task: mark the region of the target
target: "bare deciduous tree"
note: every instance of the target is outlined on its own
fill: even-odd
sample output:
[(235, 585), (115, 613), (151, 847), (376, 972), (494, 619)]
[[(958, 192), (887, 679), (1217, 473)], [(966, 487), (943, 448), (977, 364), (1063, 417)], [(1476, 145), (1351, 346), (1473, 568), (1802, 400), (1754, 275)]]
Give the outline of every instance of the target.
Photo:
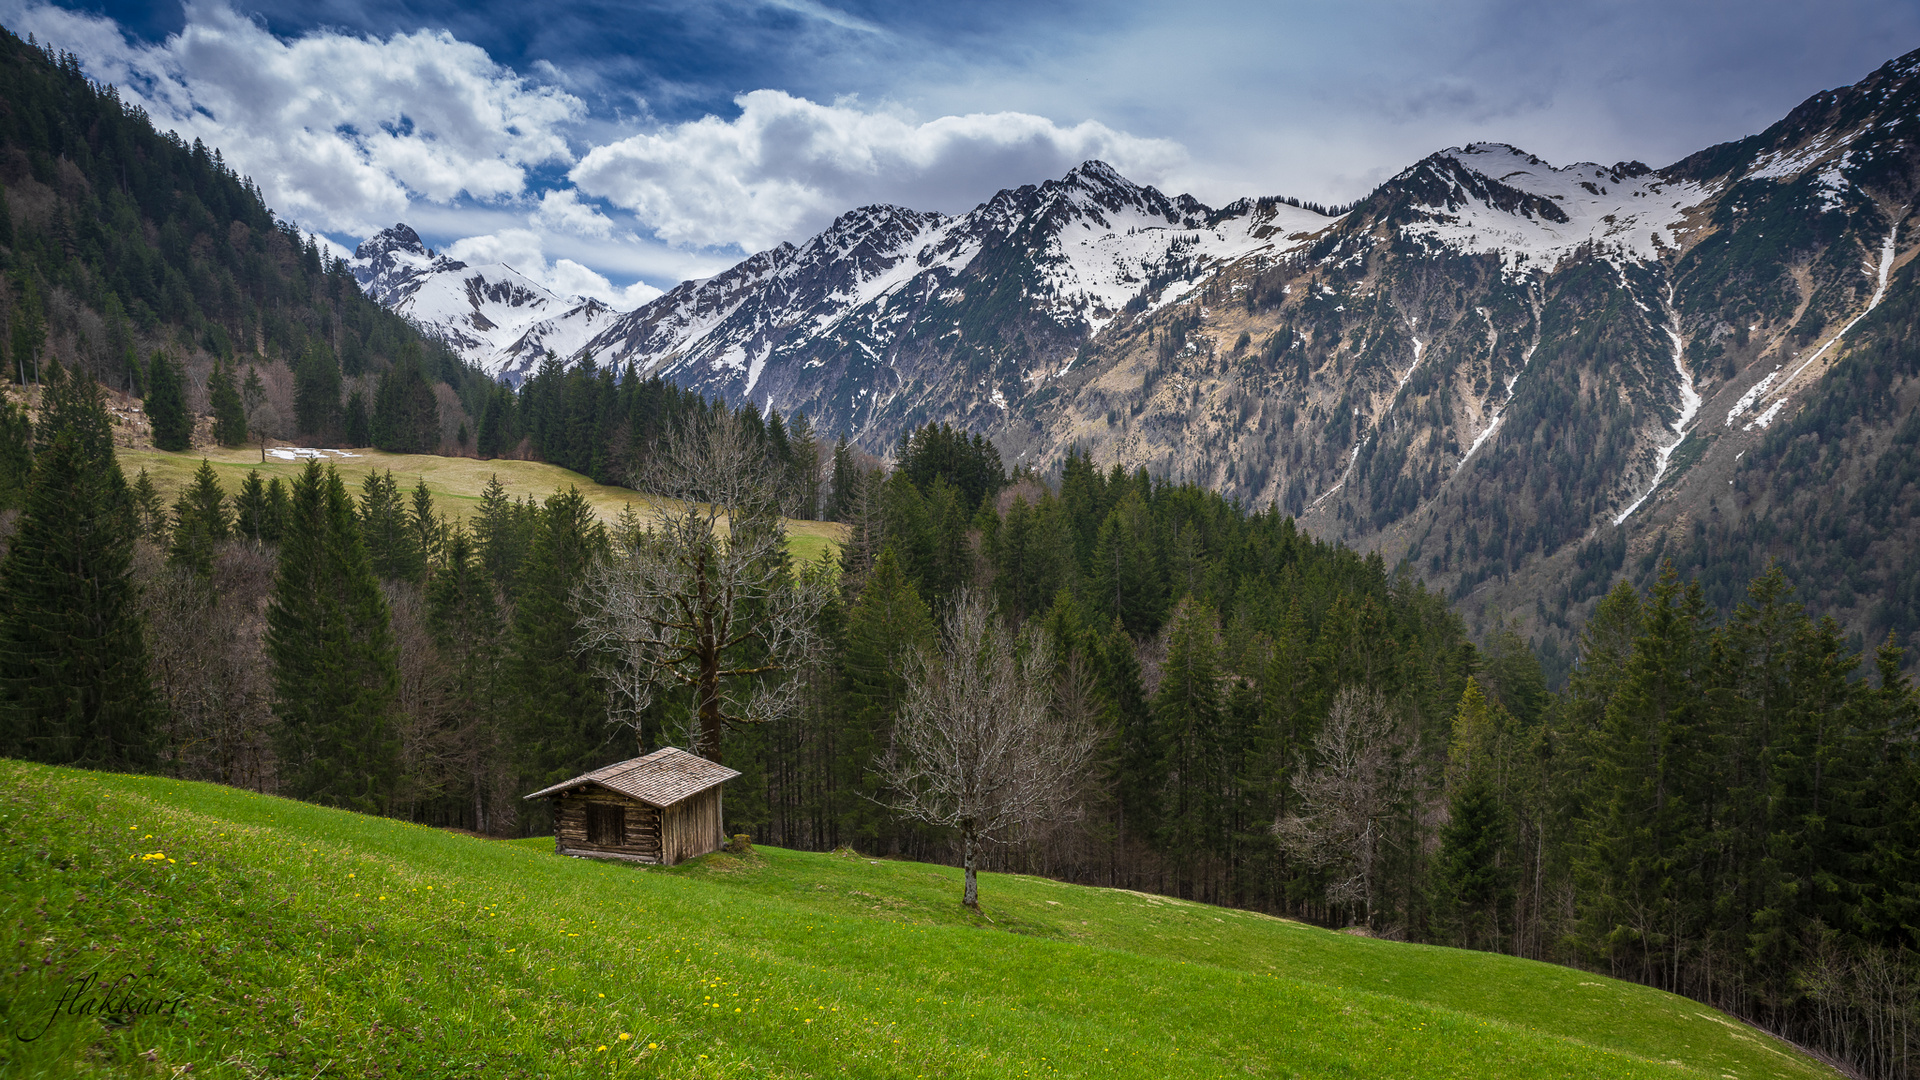
[(1020, 642), (972, 591), (961, 591), (944, 625), (945, 644), (939, 654), (919, 653), (909, 668), (907, 696), (895, 726), (892, 749), (875, 765), (895, 794), (895, 810), (927, 824), (957, 829), (961, 833), (965, 878), (963, 904), (978, 910), (977, 861), (980, 844), (1006, 841), (1037, 821), (1072, 811), (1075, 781), (1083, 774), (1097, 746), (1098, 734), (1082, 715), (1059, 716), (1050, 708), (1054, 682), (1052, 653), (1044, 634), (1031, 629)]
[(647, 532), (623, 536), (616, 554), (594, 565), (576, 596), (583, 634), (581, 647), (599, 652), (610, 689), (609, 717), (638, 729), (641, 715), (663, 690), (680, 684), (694, 695), (689, 736), (695, 754), (717, 761), (725, 725), (769, 721), (786, 715), (798, 706), (800, 681), (789, 676), (812, 661), (817, 651), (816, 619), (831, 592), (822, 575), (794, 571), (787, 558), (780, 475), (735, 415), (721, 410), (708, 418), (696, 417), (671, 434), (664, 452), (635, 482), (643, 491), (678, 500)]
[(1273, 830), (1284, 850), (1308, 865), (1331, 873), (1326, 895), (1329, 904), (1362, 910), (1367, 927), (1372, 928), (1373, 901), (1386, 822), (1409, 789), (1409, 778), (1403, 765), (1396, 718), (1384, 697), (1375, 689), (1351, 685), (1341, 690), (1314, 744), (1315, 764), (1295, 778), (1301, 810), (1276, 822)]
[(166, 766), (174, 775), (263, 791), (273, 790), (271, 684), (262, 642), (264, 627), (262, 609), (273, 578), (274, 556), (249, 543), (222, 544), (210, 580), (163, 565), (160, 549), (143, 542), (136, 557), (136, 572), (143, 582), (142, 604), (148, 624), (150, 679), (167, 707), (167, 743), (173, 756)]

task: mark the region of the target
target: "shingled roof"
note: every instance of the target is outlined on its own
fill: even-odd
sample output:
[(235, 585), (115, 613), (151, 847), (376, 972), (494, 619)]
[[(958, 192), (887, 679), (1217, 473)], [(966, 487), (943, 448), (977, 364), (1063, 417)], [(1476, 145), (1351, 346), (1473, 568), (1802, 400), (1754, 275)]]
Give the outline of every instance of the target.
[(668, 747), (644, 756), (613, 764), (562, 782), (525, 796), (529, 799), (551, 795), (576, 787), (595, 784), (661, 809), (736, 777), (741, 773), (682, 750)]

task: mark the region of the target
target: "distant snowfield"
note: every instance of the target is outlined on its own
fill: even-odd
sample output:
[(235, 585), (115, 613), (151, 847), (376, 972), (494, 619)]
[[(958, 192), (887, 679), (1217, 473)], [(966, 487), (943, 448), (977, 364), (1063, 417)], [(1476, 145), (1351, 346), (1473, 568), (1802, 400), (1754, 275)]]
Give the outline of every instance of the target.
[(333, 449), (321, 449), (298, 447), (277, 447), (268, 449), (265, 453), (269, 457), (284, 461), (307, 460), (327, 460), (331, 458), (358, 458), (362, 455), (345, 450)]

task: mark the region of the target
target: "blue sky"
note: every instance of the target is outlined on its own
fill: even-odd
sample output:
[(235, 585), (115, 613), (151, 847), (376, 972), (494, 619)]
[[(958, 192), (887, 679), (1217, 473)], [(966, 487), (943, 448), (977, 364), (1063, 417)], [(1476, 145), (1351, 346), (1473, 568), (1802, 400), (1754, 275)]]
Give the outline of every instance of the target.
[(1920, 1), (1521, 3), (1505, 0), (1218, 3), (830, 3), (825, 0), (486, 3), (204, 0), (184, 5), (0, 0), (0, 23), (77, 53), (90, 73), (142, 102), (159, 123), (207, 140), (261, 185), (275, 209), (348, 249), (373, 230), (404, 219), (437, 247), (472, 261), (504, 260), (560, 292), (592, 294), (628, 307), (683, 279), (714, 273), (751, 251), (812, 235), (842, 210), (877, 201), (959, 213), (1004, 187), (1056, 178), (1085, 157), (1103, 157), (1134, 179), (1217, 204), (1245, 195), (1288, 194), (1323, 202), (1347, 202), (1429, 152), (1473, 140), (1508, 141), (1554, 162), (1642, 160), (1658, 167), (1701, 147), (1759, 131), (1812, 93), (1849, 82), (1920, 43)]

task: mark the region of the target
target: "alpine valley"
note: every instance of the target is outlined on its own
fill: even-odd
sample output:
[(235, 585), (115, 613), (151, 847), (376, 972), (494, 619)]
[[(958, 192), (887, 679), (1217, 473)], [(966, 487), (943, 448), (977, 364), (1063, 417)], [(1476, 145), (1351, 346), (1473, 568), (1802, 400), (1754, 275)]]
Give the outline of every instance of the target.
[(1621, 576), (1644, 583), (1669, 559), (1724, 609), (1771, 558), (1780, 560), (1807, 598), (1870, 646), (1889, 632), (1920, 645), (1920, 357), (1915, 200), (1920, 188), (1920, 51), (1851, 86), (1813, 96), (1763, 133), (1654, 169), (1640, 163), (1553, 165), (1507, 144), (1473, 144), (1432, 153), (1346, 209), (1258, 197), (1215, 208), (1137, 185), (1095, 160), (1052, 182), (1005, 191), (957, 218), (885, 205), (851, 210), (804, 244), (777, 246), (629, 312), (550, 293), (505, 265), (471, 266), (429, 252), (405, 225), (365, 240), (352, 266), (366, 292), (488, 371), (517, 382), (546, 357), (657, 374), (693, 390), (793, 413), (882, 455), (914, 427), (935, 420), (989, 434), (1009, 460), (1053, 472), (1076, 446), (1101, 467), (1143, 468), (1293, 514), (1310, 532), (1383, 554), (1449, 589), (1471, 619), (1519, 618), (1555, 667), (1593, 601)]

